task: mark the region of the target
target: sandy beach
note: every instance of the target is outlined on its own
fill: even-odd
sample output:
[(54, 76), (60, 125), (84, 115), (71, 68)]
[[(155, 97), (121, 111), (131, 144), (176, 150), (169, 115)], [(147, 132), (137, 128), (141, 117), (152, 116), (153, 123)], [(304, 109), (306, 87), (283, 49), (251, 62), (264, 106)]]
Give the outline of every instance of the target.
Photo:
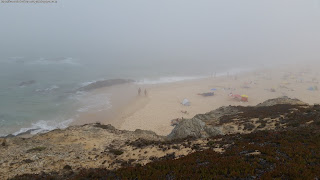
[[(124, 130), (133, 130), (138, 129), (151, 130), (160, 135), (167, 135), (172, 131), (171, 120), (179, 118), (191, 118), (197, 114), (208, 112), (222, 106), (234, 105), (251, 106), (256, 105), (268, 99), (286, 96), (299, 99), (310, 104), (319, 103), (320, 97), (317, 90), (308, 90), (309, 87), (314, 87), (318, 85), (317, 79), (318, 79), (316, 71), (304, 68), (278, 68), (276, 69), (269, 69), (261, 70), (235, 75), (215, 77), (164, 84), (148, 85), (141, 85), (133, 84), (116, 86), (112, 88), (105, 88), (97, 90), (95, 93), (113, 92), (115, 95), (112, 100), (112, 103), (116, 102), (112, 111), (104, 111), (81, 114), (79, 119), (74, 124), (80, 124), (96, 122), (100, 122), (106, 124), (111, 124), (117, 128)], [(229, 96), (230, 93), (249, 96), (248, 102), (237, 101)], [(142, 92), (138, 97), (137, 92), (139, 87), (148, 91), (147, 97)], [(214, 96), (204, 97), (198, 94), (207, 92), (214, 92)], [(190, 106), (185, 106), (180, 103), (186, 98), (190, 101)]]

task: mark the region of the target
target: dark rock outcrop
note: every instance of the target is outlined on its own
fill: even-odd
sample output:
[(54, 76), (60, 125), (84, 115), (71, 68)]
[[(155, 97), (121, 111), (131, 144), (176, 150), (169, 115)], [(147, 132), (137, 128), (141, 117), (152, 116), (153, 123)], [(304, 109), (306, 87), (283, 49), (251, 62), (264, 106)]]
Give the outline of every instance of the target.
[(131, 83), (135, 81), (134, 80), (128, 79), (108, 79), (110, 80), (106, 80), (98, 81), (94, 82), (88, 85), (77, 89), (77, 91), (89, 91), (100, 88), (107, 87), (115, 85), (123, 84), (127, 83)]
[(172, 131), (167, 137), (171, 140), (174, 139), (182, 139), (188, 137), (194, 137), (199, 138), (204, 137), (208, 137), (222, 134), (222, 133), (219, 127), (214, 127), (209, 125), (205, 125), (207, 124), (201, 120), (197, 118), (194, 118), (190, 119), (186, 119), (180, 122)]
[(218, 123), (218, 121), (222, 116), (238, 114), (239, 110), (232, 106), (228, 106), (226, 107), (221, 107), (217, 109), (204, 114), (198, 114), (193, 118), (196, 118), (207, 123), (212, 124), (213, 122)]
[(28, 80), (30, 81), (25, 81), (20, 83), (19, 85), (20, 87), (23, 86), (31, 85), (37, 82), (34, 80)]
[(288, 126), (288, 123), (281, 118), (281, 114), (288, 112), (294, 112), (294, 110), (290, 111), (290, 108), (299, 108), (295, 110), (300, 112), (299, 107), (302, 106), (307, 106), (307, 104), (297, 99), (291, 99), (286, 97), (279, 98), (268, 100), (256, 106), (248, 107), (244, 107), (232, 106), (222, 107), (204, 114), (199, 114), (190, 119), (185, 119), (179, 122), (172, 131), (167, 137), (169, 140), (176, 139), (182, 139), (187, 137), (204, 138), (219, 135), (231, 134), (238, 133), (248, 133), (259, 130), (263, 130), (275, 128), (277, 126), (276, 128), (281, 128), (281, 126)]
[(228, 107), (222, 107), (204, 114), (198, 114), (191, 119), (186, 119), (181, 121), (172, 131), (168, 136), (168, 139), (182, 139), (188, 137), (204, 138), (223, 134), (221, 126), (217, 126), (220, 122), (220, 118), (227, 115), (233, 115), (239, 112), (236, 108), (231, 106), (226, 106)]

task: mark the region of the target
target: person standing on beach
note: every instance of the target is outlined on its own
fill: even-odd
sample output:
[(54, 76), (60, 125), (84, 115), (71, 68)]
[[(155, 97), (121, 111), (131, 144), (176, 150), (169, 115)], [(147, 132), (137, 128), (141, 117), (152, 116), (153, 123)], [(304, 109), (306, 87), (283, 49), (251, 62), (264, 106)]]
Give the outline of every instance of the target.
[(138, 90), (138, 94), (140, 97), (141, 92), (141, 88), (139, 88)]
[(144, 92), (145, 96), (147, 96), (147, 92), (146, 88)]

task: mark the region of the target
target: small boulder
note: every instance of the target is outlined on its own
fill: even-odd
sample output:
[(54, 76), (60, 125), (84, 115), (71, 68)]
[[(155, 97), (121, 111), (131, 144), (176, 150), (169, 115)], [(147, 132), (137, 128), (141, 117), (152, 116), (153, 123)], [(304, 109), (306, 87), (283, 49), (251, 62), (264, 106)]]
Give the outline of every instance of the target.
[(0, 138), (0, 142), (1, 146), (7, 146), (8, 144), (5, 138)]
[(219, 128), (211, 126), (207, 126), (206, 123), (197, 118), (194, 118), (190, 119), (186, 119), (182, 121), (177, 125), (175, 127), (172, 131), (167, 137), (169, 140), (176, 139), (181, 139), (189, 137), (201, 138), (205, 138), (208, 137), (222, 134), (221, 130), (219, 130)]

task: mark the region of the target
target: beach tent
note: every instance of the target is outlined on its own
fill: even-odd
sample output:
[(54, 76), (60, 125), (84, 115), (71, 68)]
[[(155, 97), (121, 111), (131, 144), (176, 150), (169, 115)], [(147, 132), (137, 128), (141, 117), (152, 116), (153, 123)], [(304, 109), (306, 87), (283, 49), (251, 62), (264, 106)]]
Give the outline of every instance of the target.
[(190, 106), (190, 101), (188, 99), (184, 99), (182, 102), (182, 105), (186, 106)]
[(241, 95), (241, 101), (246, 102), (248, 102), (248, 96), (246, 95)]
[(238, 100), (239, 102), (241, 99), (241, 95), (237, 94), (230, 93), (229, 96), (233, 98), (234, 99)]
[(233, 97), (237, 98), (241, 98), (241, 95), (237, 94), (236, 93)]

